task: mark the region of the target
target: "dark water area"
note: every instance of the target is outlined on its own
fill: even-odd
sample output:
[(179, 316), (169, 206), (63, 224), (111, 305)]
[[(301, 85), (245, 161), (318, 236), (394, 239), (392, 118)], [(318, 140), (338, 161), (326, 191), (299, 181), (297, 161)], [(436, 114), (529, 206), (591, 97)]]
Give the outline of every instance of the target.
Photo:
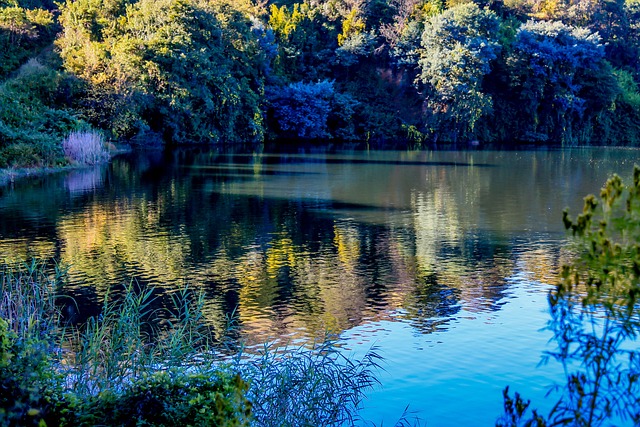
[(79, 321), (97, 313), (106, 292), (117, 292), (132, 279), (140, 288), (154, 287), (160, 305), (168, 304), (170, 294), (189, 285), (206, 293), (205, 319), (212, 328), (224, 335), (226, 319), (232, 312), (239, 327), (233, 338), (254, 346), (273, 339), (319, 340), (327, 331), (342, 336), (345, 351), (358, 355), (375, 345), (386, 361), (380, 388), (371, 393), (362, 416), (392, 425), (407, 404), (432, 426), (492, 425), (502, 408), (501, 390), (509, 384), (543, 409), (551, 405), (544, 395), (559, 373), (557, 366), (537, 367), (550, 334), (541, 331), (547, 321), (546, 296), (561, 264), (567, 239), (560, 220), (565, 207), (578, 214), (584, 195), (597, 192), (613, 171), (628, 179), (635, 163), (640, 163), (640, 151), (627, 149), (586, 149), (525, 151), (377, 151), (315, 148), (270, 151), (236, 152), (198, 149), (126, 154), (115, 159), (109, 165), (21, 181), (0, 189), (0, 259), (10, 262), (34, 257), (54, 259), (70, 267), (68, 292), (76, 303), (68, 306), (67, 314)]

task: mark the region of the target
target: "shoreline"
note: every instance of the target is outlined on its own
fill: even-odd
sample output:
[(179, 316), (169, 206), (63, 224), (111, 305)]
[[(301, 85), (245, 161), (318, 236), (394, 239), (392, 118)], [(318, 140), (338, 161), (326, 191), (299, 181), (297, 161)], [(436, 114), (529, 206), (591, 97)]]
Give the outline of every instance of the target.
[(28, 177), (37, 177), (70, 170), (81, 167), (87, 167), (92, 165), (73, 166), (67, 165), (68, 166), (54, 167), (12, 168), (8, 168), (0, 169), (0, 188), (13, 184), (18, 180), (21, 180)]
[(62, 166), (47, 166), (7, 168), (0, 168), (0, 189), (13, 184), (18, 180), (21, 180), (27, 178), (32, 178), (79, 169), (89, 168), (110, 162), (114, 157), (123, 154), (129, 153), (133, 150), (130, 148), (122, 148), (114, 150), (109, 153), (109, 158), (105, 161), (92, 164), (70, 164)]

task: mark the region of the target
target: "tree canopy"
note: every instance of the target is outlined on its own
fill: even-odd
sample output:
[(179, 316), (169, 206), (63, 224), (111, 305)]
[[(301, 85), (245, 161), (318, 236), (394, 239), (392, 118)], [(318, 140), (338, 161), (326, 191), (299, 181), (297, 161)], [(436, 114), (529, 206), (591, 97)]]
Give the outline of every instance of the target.
[[(193, 143), (241, 143), (268, 140), (358, 140), (378, 143), (464, 144), (471, 142), (509, 144), (639, 144), (640, 117), (638, 87), (640, 76), (640, 3), (636, 0), (506, 0), (502, 1), (464, 0), (286, 0), (258, 2), (251, 0), (69, 0), (58, 3), (41, 0), (1, 0), (0, 5), (0, 92), (40, 118), (50, 108), (71, 117), (68, 132), (92, 126), (110, 139), (176, 144)], [(0, 159), (19, 144), (47, 140), (56, 148), (65, 134), (52, 132), (50, 122), (26, 139), (24, 126), (11, 117), (12, 104), (5, 100), (0, 107)], [(50, 71), (41, 83), (45, 88), (66, 81), (57, 94), (44, 101), (16, 83), (29, 60)]]

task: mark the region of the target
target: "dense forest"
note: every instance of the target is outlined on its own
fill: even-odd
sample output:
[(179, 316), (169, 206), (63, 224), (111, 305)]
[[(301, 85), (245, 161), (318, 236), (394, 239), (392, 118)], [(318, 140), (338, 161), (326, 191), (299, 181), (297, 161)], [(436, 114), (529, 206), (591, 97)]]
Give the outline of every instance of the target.
[(0, 167), (65, 164), (62, 142), (74, 131), (100, 132), (104, 139), (142, 144), (231, 144), (270, 141), (365, 141), (382, 146), (400, 141), (425, 146), (484, 144), (640, 145), (640, 0), (264, 0), (65, 0), (0, 0)]

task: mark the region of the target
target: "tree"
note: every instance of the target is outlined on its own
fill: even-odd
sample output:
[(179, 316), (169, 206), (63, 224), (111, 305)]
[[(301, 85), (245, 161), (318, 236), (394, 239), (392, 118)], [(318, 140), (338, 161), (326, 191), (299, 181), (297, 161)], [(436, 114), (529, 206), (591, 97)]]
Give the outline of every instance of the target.
[(292, 82), (304, 80), (319, 81), (329, 78), (332, 74), (332, 67), (336, 62), (336, 52), (338, 48), (339, 24), (339, 11), (333, 11), (335, 4), (319, 5), (314, 5), (309, 2), (297, 3), (291, 8), (270, 6), (269, 24), (276, 34), (279, 50), (275, 66), (275, 73), (285, 81)]
[(354, 139), (354, 133), (352, 116), (356, 102), (352, 97), (337, 92), (334, 88), (334, 82), (325, 80), (317, 83), (307, 83), (301, 82), (293, 83), (281, 88), (270, 88), (268, 95), (271, 101), (272, 109), (272, 115), (274, 119), (273, 127), (279, 132), (279, 136), (298, 139), (324, 139), (339, 138), (343, 140)]
[(93, 92), (87, 104), (89, 110), (112, 111), (113, 115), (107, 125), (118, 136), (131, 136), (149, 129), (170, 142), (231, 142), (262, 139), (263, 130), (260, 94), (263, 87), (268, 58), (259, 41), (261, 29), (251, 18), (249, 7), (239, 2), (211, 2), (195, 0), (144, 0), (131, 4), (118, 0), (105, 4), (91, 0), (78, 0), (61, 6), (61, 21), (65, 31), (57, 41), (66, 69), (89, 82)]
[(482, 79), (490, 70), (490, 62), (496, 58), (500, 48), (495, 38), (499, 28), (499, 20), (493, 12), (481, 9), (473, 3), (466, 3), (452, 8), (432, 18), (426, 23), (422, 38), (422, 48), (419, 64), (421, 71), (419, 78), (424, 85), (425, 105), (427, 112), (427, 121), (435, 135), (436, 140), (441, 136), (456, 143), (459, 137), (471, 135), (477, 121), (491, 110), (492, 99), (482, 91)]
[(518, 123), (514, 123), (513, 132), (515, 139), (529, 141), (548, 141), (570, 145), (590, 140), (591, 119), (603, 110), (610, 107), (619, 90), (611, 68), (604, 58), (604, 49), (599, 35), (583, 28), (575, 28), (556, 21), (529, 21), (519, 28), (506, 61), (507, 70), (512, 99), (512, 108), (517, 110)]
[(48, 44), (52, 42), (55, 29), (53, 14), (45, 9), (28, 9), (17, 5), (2, 7), (0, 2), (0, 77), (4, 77), (10, 72), (19, 67), (25, 60)]

